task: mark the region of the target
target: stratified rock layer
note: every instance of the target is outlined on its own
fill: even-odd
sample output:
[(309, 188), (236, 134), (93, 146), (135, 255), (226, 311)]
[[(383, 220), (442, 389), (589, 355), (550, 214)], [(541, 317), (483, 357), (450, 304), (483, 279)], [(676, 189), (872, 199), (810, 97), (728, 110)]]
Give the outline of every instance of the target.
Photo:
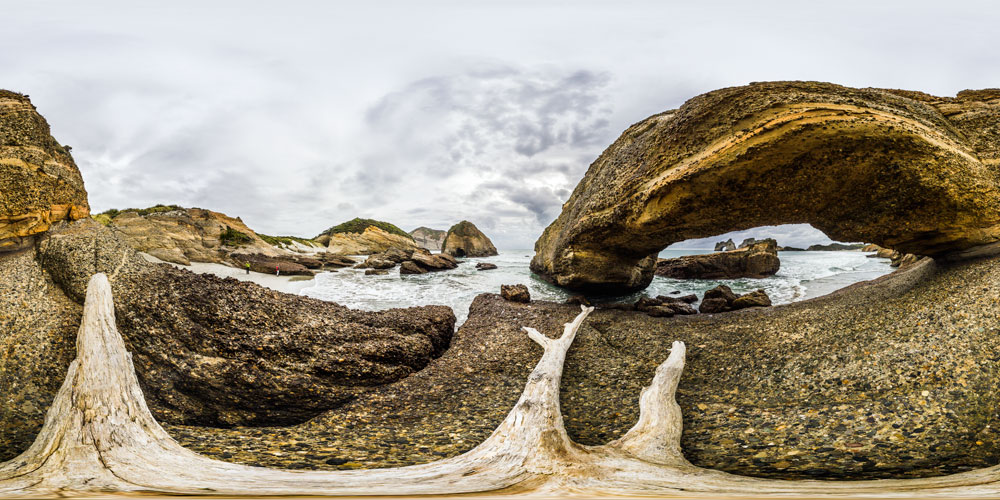
[(449, 229), (442, 246), (442, 252), (457, 257), (485, 257), (498, 255), (497, 250), (489, 238), (472, 223), (468, 221), (462, 221)]
[[(263, 240), (239, 218), (234, 218), (218, 212), (197, 208), (179, 208), (175, 210), (141, 215), (134, 211), (123, 211), (110, 220), (110, 224), (121, 232), (126, 241), (136, 249), (168, 262), (185, 265), (189, 265), (192, 261), (219, 263), (228, 261), (231, 252), (263, 255), (273, 257), (285, 254)], [(239, 237), (241, 241), (222, 239), (228, 232)]]
[(447, 235), (447, 231), (443, 230), (437, 230), (425, 227), (419, 227), (409, 233), (420, 247), (433, 251), (441, 251), (445, 238)]
[(28, 246), (32, 236), (45, 231), (56, 221), (80, 219), (89, 215), (89, 206), (82, 178), (67, 148), (51, 137), (48, 123), (36, 110), (27, 97), (13, 92), (0, 90), (0, 251), (11, 250)]
[(996, 170), (1000, 159), (1000, 90), (962, 92), (955, 98), (939, 98), (913, 92), (852, 88), (818, 82), (771, 82), (718, 90), (691, 99), (680, 108), (655, 115), (630, 127), (591, 166), (558, 217), (537, 242), (531, 269), (555, 284), (572, 289), (614, 292), (642, 289), (651, 281), (656, 252), (673, 242), (762, 226), (789, 223), (810, 223), (836, 240), (872, 242), (907, 253), (936, 256), (1000, 241), (1000, 195)]
[(411, 238), (390, 233), (374, 226), (369, 226), (360, 233), (346, 232), (320, 236), (316, 240), (327, 245), (328, 252), (344, 255), (367, 255), (381, 253), (391, 249), (398, 249), (408, 251), (412, 251), (419, 248), (415, 241)]

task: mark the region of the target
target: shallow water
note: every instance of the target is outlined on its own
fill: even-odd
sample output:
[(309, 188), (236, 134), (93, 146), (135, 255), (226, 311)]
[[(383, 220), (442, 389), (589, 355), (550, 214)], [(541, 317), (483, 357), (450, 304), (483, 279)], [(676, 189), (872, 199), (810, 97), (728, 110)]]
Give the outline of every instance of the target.
[[(462, 259), (457, 269), (419, 275), (400, 275), (395, 268), (386, 275), (365, 276), (363, 269), (346, 269), (317, 275), (311, 286), (307, 286), (298, 293), (306, 296), (336, 302), (349, 307), (372, 310), (420, 305), (443, 304), (453, 308), (460, 324), (465, 321), (471, 301), (480, 293), (499, 293), (500, 285), (521, 283), (528, 286), (533, 299), (565, 301), (572, 293), (549, 284), (531, 273), (528, 267), (533, 252), (529, 250), (507, 250), (494, 257)], [(783, 304), (828, 293), (856, 282), (875, 278), (891, 271), (888, 259), (867, 258), (865, 253), (854, 251), (780, 252), (781, 268), (775, 276), (761, 279), (711, 280), (684, 280), (656, 277), (646, 290), (626, 296), (602, 297), (598, 301), (634, 301), (643, 296), (665, 295), (678, 291), (684, 294), (695, 293), (700, 297), (707, 290), (724, 283), (738, 293), (745, 293), (760, 288), (764, 289), (775, 304)], [(709, 252), (705, 250), (664, 250), (660, 255), (665, 258)], [(496, 270), (477, 271), (474, 266), (480, 262), (489, 262), (498, 265)]]

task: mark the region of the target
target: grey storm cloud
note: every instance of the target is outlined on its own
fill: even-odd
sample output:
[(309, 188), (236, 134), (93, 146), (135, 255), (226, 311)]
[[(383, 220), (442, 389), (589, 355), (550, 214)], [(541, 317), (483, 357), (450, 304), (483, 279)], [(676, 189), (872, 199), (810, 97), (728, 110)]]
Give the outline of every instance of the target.
[[(554, 217), (591, 162), (629, 125), (712, 89), (762, 80), (813, 79), (849, 85), (915, 89), (948, 96), (966, 88), (995, 87), (1000, 78), (996, 57), (998, 6), (986, 0), (954, 0), (944, 10), (936, 1), (846, 1), (822, 5), (794, 0), (675, 2), (624, 0), (615, 2), (542, 0), (534, 2), (436, 0), (371, 2), (290, 0), (278, 6), (266, 2), (177, 0), (157, 5), (121, 0), (66, 1), (40, 0), (6, 5), (0, 41), (0, 87), (30, 94), (60, 142), (71, 145), (95, 210), (173, 203), (227, 212), (266, 234), (314, 235), (331, 225), (356, 216), (382, 218), (407, 229), (422, 226), (445, 228), (464, 218), (484, 228), (501, 248), (528, 248)], [(751, 230), (752, 236), (767, 230), (795, 246), (827, 240), (808, 225)]]

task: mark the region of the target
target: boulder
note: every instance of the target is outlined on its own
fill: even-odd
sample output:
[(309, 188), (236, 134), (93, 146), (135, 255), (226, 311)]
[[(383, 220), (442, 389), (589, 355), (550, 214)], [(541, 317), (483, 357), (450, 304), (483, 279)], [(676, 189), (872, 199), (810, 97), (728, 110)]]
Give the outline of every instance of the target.
[(476, 264), (476, 269), (480, 271), (487, 270), (493, 270), (499, 268), (496, 264), (484, 262), (481, 262)]
[(739, 295), (735, 293), (726, 285), (719, 285), (705, 292), (704, 297), (699, 308), (699, 312), (708, 314), (717, 313), (754, 307), (764, 307), (771, 306), (771, 300), (763, 289), (759, 289), (743, 295)]
[(356, 260), (345, 256), (326, 252), (314, 253), (314, 257), (320, 260), (325, 268), (340, 268), (352, 266), (356, 264)]
[(763, 289), (759, 289), (740, 296), (733, 301), (731, 305), (734, 310), (744, 309), (751, 307), (768, 307), (772, 305), (772, 303), (769, 297)]
[(440, 254), (433, 254), (417, 252), (412, 253), (412, 261), (422, 268), (428, 271), (439, 271), (457, 268), (457, 264), (451, 260), (445, 259), (440, 257)]
[(568, 298), (565, 302), (565, 304), (575, 305), (592, 306), (591, 302), (583, 295), (575, 295)]
[(392, 268), (396, 266), (397, 262), (385, 258), (382, 253), (369, 256), (365, 261), (354, 266), (355, 268), (364, 269), (378, 269), (383, 270)]
[(425, 227), (419, 227), (409, 233), (416, 243), (421, 247), (431, 251), (440, 252), (447, 233), (445, 230), (437, 230)]
[(51, 136), (48, 123), (36, 110), (26, 95), (0, 89), (0, 252), (22, 249), (31, 246), (34, 236), (48, 230), (53, 223), (65, 220), (77, 220), (89, 216), (90, 210), (82, 177), (69, 152), (70, 147), (61, 145)]
[(652, 280), (657, 253), (671, 243), (733, 231), (786, 223), (810, 223), (836, 241), (867, 241), (918, 255), (941, 256), (1000, 241), (1000, 195), (993, 165), (1000, 160), (1000, 147), (993, 141), (1000, 133), (1000, 104), (990, 92), (969, 92), (955, 98), (930, 97), (925, 94), (881, 89), (859, 89), (818, 82), (766, 82), (717, 90), (691, 99), (678, 109), (654, 115), (631, 126), (590, 167), (556, 219), (537, 240), (530, 269), (552, 283), (569, 289), (611, 294), (644, 289)]
[(442, 252), (455, 257), (486, 257), (499, 255), (496, 248), (487, 236), (480, 231), (475, 225), (468, 221), (462, 221), (449, 229), (442, 247)]
[(716, 252), (711, 254), (693, 255), (669, 259), (661, 259), (657, 261), (655, 275), (681, 279), (723, 279), (746, 278), (761, 278), (775, 274), (780, 269), (780, 261), (777, 255), (777, 245), (774, 239), (764, 239), (733, 251)]
[(389, 270), (385, 269), (366, 269), (364, 274), (367, 276), (374, 275), (387, 275)]
[(515, 302), (530, 303), (530, 294), (528, 288), (522, 284), (517, 284), (515, 285), (501, 285), (501, 295), (504, 300)]
[(417, 264), (413, 261), (404, 261), (400, 266), (400, 271), (399, 271), (401, 275), (424, 274), (428, 272), (428, 271)]
[(736, 250), (736, 246), (731, 238), (724, 242), (720, 242), (716, 243), (714, 250), (717, 251), (727, 251)]

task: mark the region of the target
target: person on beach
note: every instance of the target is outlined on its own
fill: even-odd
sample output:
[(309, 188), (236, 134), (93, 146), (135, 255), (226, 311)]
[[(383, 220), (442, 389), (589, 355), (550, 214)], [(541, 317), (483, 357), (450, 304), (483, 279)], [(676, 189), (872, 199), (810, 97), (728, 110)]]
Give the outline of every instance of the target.
[(275, 268), (276, 274), (276, 276), (280, 276), (280, 270), (278, 265), (277, 264)]
[(249, 275), (250, 273), (251, 265), (248, 260), (245, 263), (246, 274)]

